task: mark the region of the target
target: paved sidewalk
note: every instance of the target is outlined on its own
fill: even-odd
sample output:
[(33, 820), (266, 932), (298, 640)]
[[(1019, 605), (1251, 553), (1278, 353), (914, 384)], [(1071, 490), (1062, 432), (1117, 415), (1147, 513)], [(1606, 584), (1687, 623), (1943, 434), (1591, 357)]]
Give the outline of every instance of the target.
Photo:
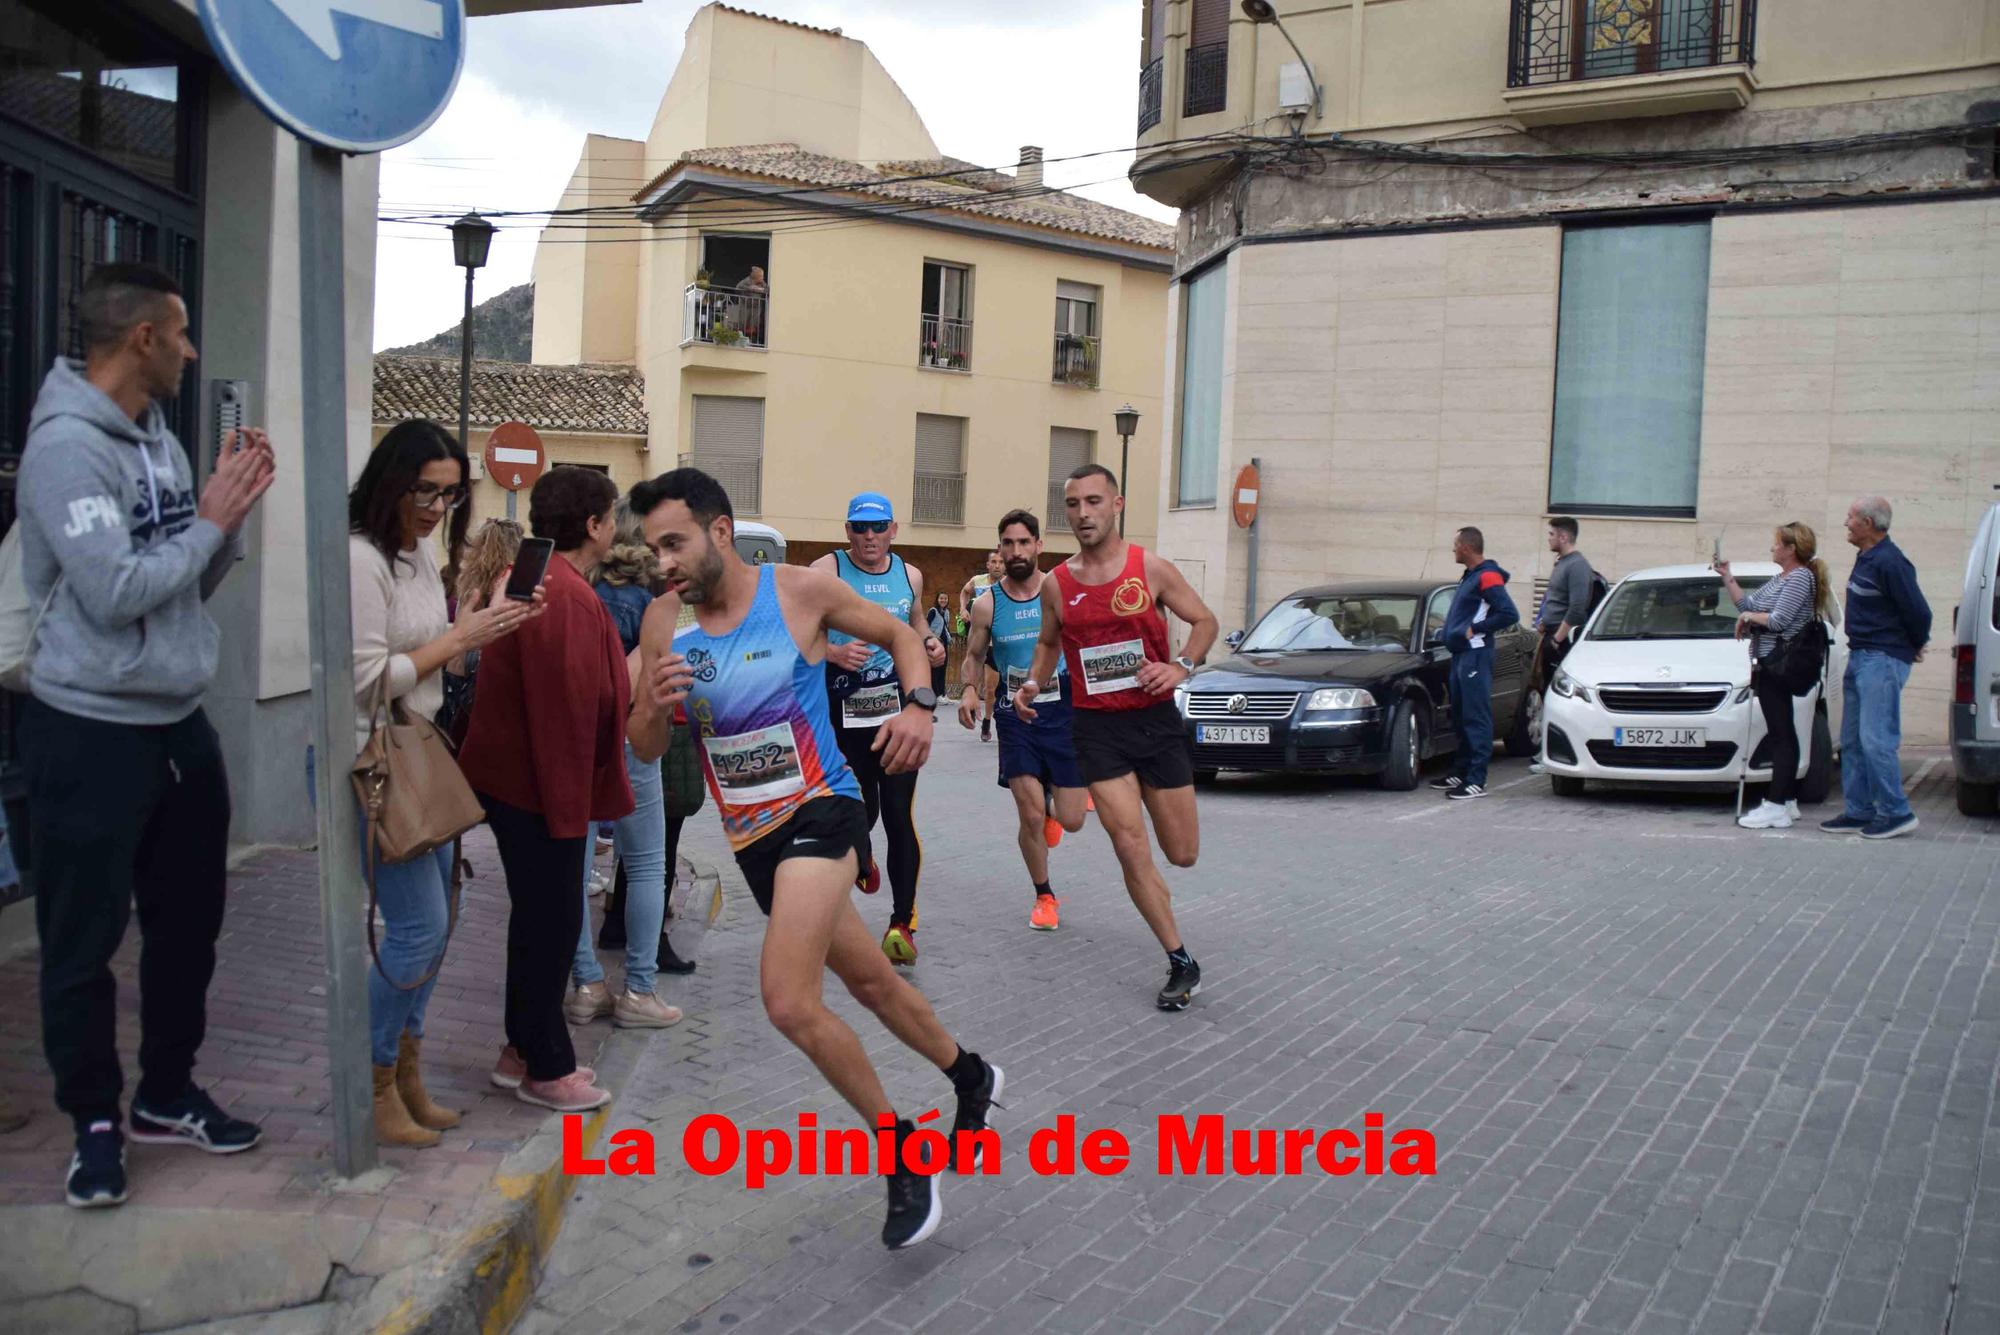
[[(310, 852), (260, 851), (234, 872), (197, 1078), (224, 1106), (263, 1125), (265, 1141), (249, 1154), (213, 1157), (182, 1147), (128, 1145), (131, 1199), (119, 1210), (77, 1211), (63, 1204), (62, 1180), (73, 1144), (70, 1123), (55, 1107), (41, 1049), (35, 954), (0, 962), (0, 1079), (34, 1118), (25, 1129), (0, 1138), (0, 1328), (33, 1321), (68, 1329), (155, 1329), (203, 1318), (323, 1302), (353, 1307), (385, 1273), (435, 1256), (479, 1217), (502, 1167), (547, 1121), (549, 1115), (489, 1086), (486, 1076), (500, 1049), (507, 899), (490, 836), (480, 829), (466, 843), (475, 871), (428, 1015), (424, 1068), (433, 1097), (467, 1116), (433, 1149), (383, 1149), (384, 1171), (345, 1189), (332, 1176), (324, 973), (315, 855)], [(137, 920), (115, 964), (120, 990), (119, 1038), (129, 1095), (137, 1079)], [(590, 1063), (611, 1027), (603, 1022), (577, 1034), (580, 1059)], [(662, 980), (670, 1000), (679, 980)]]
[[(1063, 930), (1031, 934), (1006, 797), (992, 786), (993, 751), (945, 725), (918, 806), (927, 855), (916, 979), (954, 1031), (1007, 1066), (1003, 1175), (944, 1181), (945, 1222), (933, 1241), (901, 1254), (881, 1250), (878, 1180), (787, 1175), (752, 1193), (738, 1175), (698, 1178), (680, 1163), (680, 1134), (695, 1115), (720, 1110), (743, 1126), (852, 1125), (813, 1070), (763, 1019), (755, 978), (761, 923), (740, 889), (683, 1001), (691, 1019), (647, 1050), (612, 1122), (659, 1138), (658, 1176), (584, 1180), (523, 1331), (1085, 1332), (1882, 1331), (2000, 1332), (2000, 826), (1953, 810), (1947, 759), (1913, 756), (1920, 835), (1879, 845), (1816, 831), (1739, 832), (1728, 795), (1610, 791), (1559, 800), (1518, 761), (1496, 765), (1491, 800), (1447, 805), (1431, 792), (1231, 777), (1203, 793), (1201, 866), (1169, 876), (1207, 987), (1185, 1015), (1151, 1008), (1164, 964), (1126, 899), (1095, 824), (1054, 853)], [(1155, 1175), (1156, 1116), (1224, 1112), (1236, 1127), (1358, 1127), (1369, 1110), (1437, 1135), (1437, 1177), (1188, 1177)], [(1025, 1135), (1067, 1111), (1130, 1136), (1134, 1165), (1116, 1178), (1037, 1178), (1025, 1164)], [(839, 997), (903, 1109), (950, 1108), (946, 1083)], [(720, 835), (709, 812), (689, 823), (687, 849), (720, 862)], [(856, 901), (875, 931), (886, 923), (886, 896)]]

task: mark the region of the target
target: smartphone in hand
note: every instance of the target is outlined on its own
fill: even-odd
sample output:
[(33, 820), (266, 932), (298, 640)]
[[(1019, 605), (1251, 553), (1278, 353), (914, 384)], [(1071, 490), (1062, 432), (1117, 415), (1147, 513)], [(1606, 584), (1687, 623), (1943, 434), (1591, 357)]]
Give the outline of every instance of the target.
[(552, 540), (539, 538), (523, 539), (503, 592), (507, 599), (529, 603), (545, 574), (554, 549)]

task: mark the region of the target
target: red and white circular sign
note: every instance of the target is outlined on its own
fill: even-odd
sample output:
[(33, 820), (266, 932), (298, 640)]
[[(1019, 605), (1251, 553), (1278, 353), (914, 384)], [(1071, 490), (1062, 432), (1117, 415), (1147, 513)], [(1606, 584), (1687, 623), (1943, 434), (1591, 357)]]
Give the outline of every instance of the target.
[(546, 469), (546, 454), (538, 434), (525, 423), (510, 421), (499, 425), (490, 433), (484, 453), (485, 469), (498, 485), (509, 491), (519, 491), (532, 487)]

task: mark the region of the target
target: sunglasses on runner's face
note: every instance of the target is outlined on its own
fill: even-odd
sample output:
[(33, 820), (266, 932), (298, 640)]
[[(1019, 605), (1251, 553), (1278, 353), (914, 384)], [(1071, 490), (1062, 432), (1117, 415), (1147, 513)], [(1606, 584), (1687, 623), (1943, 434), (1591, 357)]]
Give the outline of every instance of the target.
[(880, 534), (886, 533), (890, 526), (890, 521), (849, 521), (847, 525), (848, 530), (853, 533)]

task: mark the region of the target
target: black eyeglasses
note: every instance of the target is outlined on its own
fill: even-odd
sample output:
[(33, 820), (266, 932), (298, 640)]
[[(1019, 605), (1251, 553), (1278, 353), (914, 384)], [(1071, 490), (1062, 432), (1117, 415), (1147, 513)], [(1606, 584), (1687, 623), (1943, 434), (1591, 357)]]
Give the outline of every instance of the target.
[(886, 533), (890, 527), (890, 521), (849, 521), (847, 525), (848, 530), (853, 533), (882, 534)]
[(407, 493), (419, 509), (435, 508), (441, 500), (445, 511), (455, 510), (465, 503), (469, 497), (468, 489), (460, 485), (441, 488), (427, 482), (418, 482), (410, 487)]

